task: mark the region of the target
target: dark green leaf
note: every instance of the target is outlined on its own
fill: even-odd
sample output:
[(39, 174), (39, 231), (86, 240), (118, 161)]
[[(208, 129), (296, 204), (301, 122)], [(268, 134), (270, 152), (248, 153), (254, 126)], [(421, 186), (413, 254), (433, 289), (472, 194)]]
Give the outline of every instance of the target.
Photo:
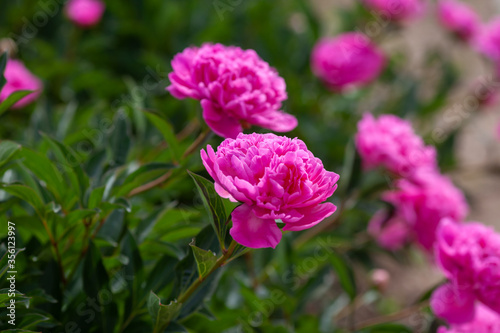
[(227, 223), (227, 218), (223, 202), (221, 198), (214, 189), (214, 184), (205, 178), (188, 171), (189, 174), (194, 181), (210, 218), (210, 221), (215, 231), (221, 247), (223, 250), (225, 247), (225, 239), (227, 228), (226, 221)]
[(182, 306), (183, 305), (173, 301), (168, 305), (161, 304), (161, 300), (155, 293), (151, 292), (148, 301), (148, 310), (153, 319), (154, 333), (159, 333), (164, 331), (171, 321), (175, 319), (179, 313)]
[(33, 92), (34, 91), (26, 90), (19, 90), (14, 92), (10, 95), (3, 101), (0, 104), (0, 115), (1, 115), (5, 112), (13, 105), (20, 100)]
[(7, 52), (5, 52), (0, 55), (0, 91), (1, 91), (6, 82), (6, 80), (4, 74), (8, 58), (8, 56)]
[(41, 199), (37, 193), (33, 189), (29, 187), (24, 185), (14, 184), (4, 185), (3, 184), (2, 189), (10, 194), (23, 200), (30, 204), (39, 214), (41, 216), (43, 216), (44, 209), (44, 205)]
[(194, 241), (190, 244), (189, 244), (193, 252), (193, 254), (197, 264), (199, 274), (199, 278), (202, 279), (206, 277), (211, 270), (215, 265), (217, 261), (217, 257), (215, 253), (214, 253), (209, 250), (204, 250), (199, 248), (195, 246)]
[(121, 166), (126, 162), (128, 154), (131, 144), (131, 133), (129, 119), (123, 111), (119, 111), (115, 117), (114, 128), (111, 138), (112, 149), (114, 166)]
[(7, 163), (21, 147), (21, 145), (11, 141), (1, 141), (0, 144), (0, 167), (1, 167)]
[(336, 273), (340, 283), (342, 287), (352, 300), (356, 297), (356, 285), (354, 277), (354, 273), (351, 267), (342, 256), (332, 251), (329, 258), (330, 262)]
[(171, 152), (173, 162), (179, 162), (182, 158), (182, 152), (180, 148), (177, 140), (172, 126), (167, 121), (155, 114), (148, 112), (144, 112), (152, 124), (160, 131), (168, 145), (168, 148)]

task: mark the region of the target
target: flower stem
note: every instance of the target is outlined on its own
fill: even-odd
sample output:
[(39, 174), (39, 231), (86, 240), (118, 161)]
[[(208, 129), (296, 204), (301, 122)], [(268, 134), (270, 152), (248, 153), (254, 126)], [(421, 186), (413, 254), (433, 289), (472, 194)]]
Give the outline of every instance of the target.
[(215, 264), (212, 268), (204, 277), (200, 277), (193, 282), (185, 292), (178, 297), (177, 302), (182, 303), (186, 302), (189, 298), (206, 279), (214, 272), (219, 268), (224, 265), (231, 256), (235, 249), (238, 244), (233, 240), (227, 250), (223, 251), (223, 255), (217, 260)]

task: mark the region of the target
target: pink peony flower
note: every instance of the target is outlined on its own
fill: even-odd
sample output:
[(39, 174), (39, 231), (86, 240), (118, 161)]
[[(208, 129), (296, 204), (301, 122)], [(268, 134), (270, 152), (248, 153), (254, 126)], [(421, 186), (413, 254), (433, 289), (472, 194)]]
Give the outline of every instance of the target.
[(500, 18), (497, 18), (482, 28), (478, 33), (474, 43), (479, 52), (480, 52), (492, 60), (496, 62), (500, 61)]
[(369, 224), (368, 231), (377, 241), (380, 246), (389, 250), (397, 250), (401, 248), (409, 241), (412, 234), (411, 227), (402, 216), (396, 215), (391, 216), (384, 211), (379, 211), (374, 215)]
[(438, 15), (440, 22), (445, 28), (454, 33), (462, 39), (466, 41), (471, 40), (479, 30), (481, 24), (478, 15), (466, 4), (453, 0), (440, 0), (438, 7)]
[(321, 79), (330, 88), (334, 90), (339, 91), (352, 87), (357, 87), (365, 85), (377, 78), (385, 66), (386, 60), (383, 54), (365, 35), (355, 32), (345, 33), (334, 38), (323, 39), (318, 42), (312, 50), (311, 61), (312, 72)]
[(358, 132), (355, 137), (356, 146), (365, 168), (370, 169), (382, 166), (394, 174), (403, 177), (408, 177), (422, 169), (437, 170), (436, 153), (434, 147), (426, 146), (421, 138), (414, 133), (410, 123), (402, 119), (392, 115), (383, 115), (376, 119), (370, 114), (366, 113), (358, 124)]
[(285, 80), (278, 75), (277, 71), (261, 59), (254, 50), (245, 50), (232, 46), (227, 47), (220, 44), (204, 44), (199, 48), (191, 47), (176, 55), (172, 62), (173, 72), (169, 74), (171, 85), (166, 89), (175, 97), (181, 99), (188, 98), (200, 99), (203, 111), (203, 117), (210, 128), (218, 135), (228, 138), (234, 138), (250, 125), (256, 125), (279, 132), (285, 132), (293, 130), (297, 125), (297, 121), (295, 117), (280, 110), (283, 101), (287, 98)]
[(448, 219), (444, 219), (438, 228), (435, 249), (436, 260), (449, 282), (438, 289), (432, 294), (431, 306), (435, 314), (453, 324), (461, 324), (473, 320), (477, 304), (481, 303), (500, 315), (500, 235), (495, 233), (494, 230), (479, 223), (471, 223), (459, 225)]
[(480, 304), (478, 304), (476, 308), (476, 312), (475, 316), (471, 322), (464, 324), (457, 325), (453, 325), (452, 324), (450, 328), (442, 327), (438, 328), (438, 333), (500, 333), (500, 315), (490, 310), (486, 307)]
[(242, 204), (232, 212), (233, 225), (229, 233), (236, 242), (251, 248), (276, 247), (282, 236), (281, 231), (275, 221), (279, 220), (284, 223), (283, 230), (299, 231), (310, 228), (335, 212), (336, 206), (324, 201), (334, 193), (339, 176), (335, 173), (326, 171), (320, 159), (314, 157), (301, 140), (278, 136), (271, 134), (241, 134), (235, 139), (225, 139), (215, 152), (209, 144), (206, 152), (202, 150), (201, 155), (204, 166), (215, 181), (215, 189), (220, 196)]
[(369, 8), (377, 12), (377, 14), (381, 16), (383, 20), (392, 21), (405, 21), (409, 20), (414, 19), (421, 16), (424, 12), (425, 8), (425, 4), (424, 0), (363, 0), (364, 4)]
[(27, 69), (21, 61), (12, 59), (8, 59), (4, 74), (6, 81), (6, 83), (0, 92), (0, 101), (3, 101), (13, 93), (22, 90), (30, 90), (35, 91), (14, 104), (11, 108), (20, 108), (25, 106), (37, 99), (43, 89), (42, 82)]
[(396, 189), (384, 193), (382, 198), (393, 205), (395, 209), (394, 215), (391, 219), (399, 222), (405, 221), (411, 230), (410, 237), (414, 239), (426, 250), (431, 251), (436, 237), (435, 233), (441, 219), (446, 218), (451, 218), (457, 221), (462, 221), (465, 217), (468, 211), (468, 207), (462, 192), (454, 186), (449, 179), (441, 175), (430, 172), (418, 172), (411, 180), (405, 179), (401, 179), (396, 182)]
[(102, 1), (98, 0), (69, 0), (66, 5), (65, 10), (67, 17), (76, 24), (84, 28), (89, 27), (96, 25), (100, 21), (103, 14), (105, 10), (105, 5)]

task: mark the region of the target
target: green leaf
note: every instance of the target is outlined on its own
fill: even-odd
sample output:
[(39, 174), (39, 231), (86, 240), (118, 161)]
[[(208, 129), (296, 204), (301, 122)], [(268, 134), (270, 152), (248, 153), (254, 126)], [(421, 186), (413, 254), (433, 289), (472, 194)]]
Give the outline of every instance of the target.
[(217, 257), (215, 253), (214, 253), (209, 250), (204, 250), (195, 246), (194, 241), (189, 244), (193, 252), (194, 257), (196, 261), (198, 269), (200, 279), (204, 279), (215, 265), (217, 261)]
[(356, 297), (356, 285), (354, 277), (354, 273), (351, 267), (342, 256), (332, 251), (329, 258), (330, 263), (336, 272), (337, 276), (342, 287), (352, 300)]
[(28, 95), (32, 93), (34, 91), (26, 90), (19, 90), (14, 92), (10, 95), (2, 102), (0, 104), (0, 115), (7, 111), (7, 110), (17, 102)]
[(150, 121), (161, 133), (168, 144), (168, 148), (166, 148), (170, 150), (172, 157), (173, 162), (179, 162), (182, 158), (182, 152), (180, 148), (179, 144), (176, 138), (172, 125), (162, 118), (155, 114), (149, 112), (145, 112), (146, 116)]
[(8, 56), (7, 52), (4, 52), (0, 57), (0, 91), (1, 91), (6, 82), (5, 75), (4, 77), (4, 72), (6, 67)]
[(151, 291), (148, 301), (148, 310), (153, 319), (153, 333), (159, 333), (164, 331), (171, 321), (175, 319), (181, 310), (182, 304), (178, 303), (174, 301), (167, 305), (162, 304), (160, 298), (156, 294)]
[(176, 167), (176, 166), (170, 163), (159, 163), (156, 162), (148, 164), (142, 166), (132, 173), (126, 177), (121, 186), (117, 187), (113, 194), (116, 196), (123, 196), (127, 195), (130, 191), (161, 176), (162, 176), (169, 170)]
[(68, 214), (66, 218), (68, 226), (82, 221), (85, 219), (92, 218), (98, 213), (94, 210), (90, 209), (77, 209)]
[(45, 182), (47, 188), (59, 199), (64, 198), (67, 186), (64, 182), (64, 178), (54, 165), (52, 161), (45, 156), (32, 150), (22, 147), (20, 154), (23, 158), (23, 164), (37, 177)]
[(91, 209), (98, 208), (101, 203), (103, 198), (105, 187), (103, 186), (101, 187), (100, 187), (93, 189), (89, 197), (88, 204), (88, 208)]
[(30, 204), (38, 213), (41, 216), (43, 216), (44, 209), (44, 205), (41, 199), (37, 193), (31, 188), (27, 186), (18, 184), (12, 184), (8, 185), (2, 185), (2, 189), (10, 194), (23, 200)]
[(120, 166), (125, 164), (131, 144), (131, 133), (129, 120), (125, 113), (121, 109), (115, 118), (114, 125), (114, 130), (111, 137), (111, 143), (114, 166)]
[(216, 233), (221, 249), (225, 249), (225, 238), (227, 231), (227, 218), (223, 202), (221, 198), (214, 189), (214, 184), (203, 177), (188, 171), (189, 174), (195, 183), (199, 193), (202, 198), (205, 207), (209, 215), (211, 223)]
[(28, 314), (23, 314), (21, 321), (18, 325), (20, 327), (25, 329), (30, 328), (35, 328), (37, 324), (50, 320), (50, 318), (41, 314), (37, 313), (30, 313)]
[(175, 268), (179, 261), (178, 259), (169, 255), (164, 255), (157, 263), (149, 275), (145, 289), (147, 291), (153, 291), (160, 292), (165, 286), (174, 281), (176, 273)]
[[(5, 244), (6, 243), (1, 243), (0, 246), (0, 277), (1, 277), (8, 271), (13, 267), (9, 267), (9, 260), (15, 259), (19, 253), (25, 250), (24, 248), (20, 249), (16, 249), (14, 253), (9, 253)], [(9, 257), (9, 255), (14, 255), (14, 257)]]
[(81, 167), (81, 163), (80, 159), (74, 151), (69, 147), (57, 141), (42, 133), (44, 140), (49, 143), (57, 159), (60, 164), (61, 168), (68, 177), (81, 202), (84, 194), (89, 185), (89, 179)]
[(0, 144), (0, 167), (1, 167), (7, 163), (21, 147), (21, 145), (11, 141), (1, 141)]
[(16, 306), (19, 304), (24, 304), (25, 308), (29, 308), (30, 302), (31, 297), (28, 297), (24, 294), (16, 290), (12, 292), (7, 288), (3, 288), (5, 289), (0, 289), (0, 305), (4, 307), (8, 306), (12, 299), (16, 300), (15, 301)]

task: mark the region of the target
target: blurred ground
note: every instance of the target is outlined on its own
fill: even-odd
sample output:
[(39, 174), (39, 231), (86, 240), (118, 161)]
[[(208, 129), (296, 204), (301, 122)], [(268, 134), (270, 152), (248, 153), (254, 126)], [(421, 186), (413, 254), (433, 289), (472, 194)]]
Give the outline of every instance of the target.
[[(462, 117), (462, 129), (458, 137), (456, 152), (458, 167), (452, 176), (456, 185), (464, 189), (471, 207), (471, 211), (468, 219), (479, 221), (492, 226), (500, 233), (500, 142), (495, 136), (495, 128), (500, 121), (500, 97), (496, 105), (473, 113), (468, 117)], [(476, 81), (491, 76), (492, 70), (489, 64), (468, 47), (453, 40), (437, 23), (433, 4), (429, 9), (429, 14), (425, 19), (411, 24), (401, 33), (393, 34), (382, 39), (382, 47), (387, 50), (393, 49), (406, 50), (410, 60), (409, 65), (417, 74), (423, 65), (421, 60), (428, 49), (437, 47), (445, 49), (450, 53), (453, 60), (463, 73), (463, 80), (448, 104), (451, 108), (456, 104), (462, 104), (470, 92), (471, 84)], [(442, 279), (441, 274), (424, 262), (402, 267), (389, 257), (379, 257), (380, 266), (391, 272), (392, 279), (387, 292), (402, 305), (411, 303), (424, 292)], [(336, 30), (338, 8), (352, 6), (352, 0), (313, 0), (319, 14), (327, 24), (323, 35), (332, 35)], [(475, 8), (485, 22), (500, 14), (500, 1), (488, 0), (479, 1), (463, 0)], [(447, 126), (441, 115), (436, 121), (435, 126)], [(360, 314), (361, 317), (370, 317), (368, 308), (365, 314)]]

